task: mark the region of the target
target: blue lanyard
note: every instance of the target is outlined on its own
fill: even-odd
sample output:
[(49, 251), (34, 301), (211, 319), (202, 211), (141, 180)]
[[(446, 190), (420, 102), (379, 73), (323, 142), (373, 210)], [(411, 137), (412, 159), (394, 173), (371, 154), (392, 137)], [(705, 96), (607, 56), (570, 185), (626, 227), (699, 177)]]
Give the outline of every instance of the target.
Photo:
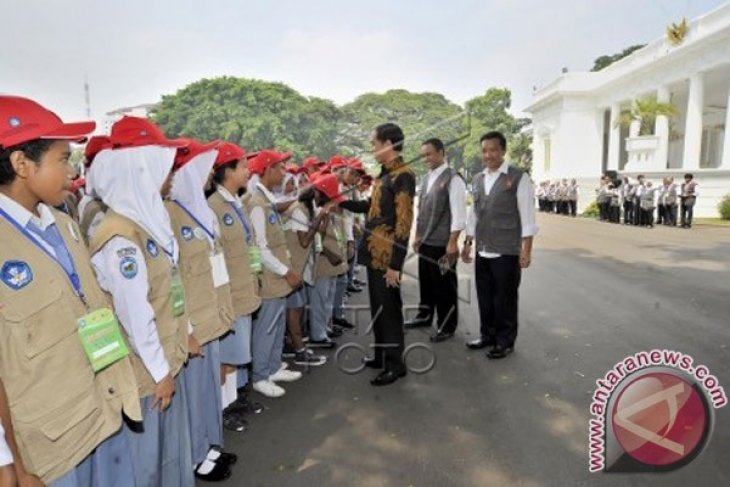
[(0, 207), (0, 215), (20, 232), (24, 236), (32, 242), (59, 266), (67, 276), (73, 288), (75, 293), (86, 306), (87, 304), (82, 288), (81, 282), (76, 269), (75, 263), (62, 237), (63, 249), (68, 255), (72, 270), (69, 274), (67, 270), (55, 256), (43, 245), (25, 228), (4, 211)]
[(184, 205), (177, 200), (172, 201), (177, 204), (181, 209), (202, 228), (213, 241), (215, 240), (215, 236), (213, 232), (207, 228), (204, 224), (201, 223), (199, 219), (194, 216)]
[(241, 210), (236, 206), (234, 202), (229, 202), (229, 204), (234, 210), (243, 227), (246, 234), (246, 240), (247, 244), (251, 244), (251, 231), (245, 220), (244, 216)]

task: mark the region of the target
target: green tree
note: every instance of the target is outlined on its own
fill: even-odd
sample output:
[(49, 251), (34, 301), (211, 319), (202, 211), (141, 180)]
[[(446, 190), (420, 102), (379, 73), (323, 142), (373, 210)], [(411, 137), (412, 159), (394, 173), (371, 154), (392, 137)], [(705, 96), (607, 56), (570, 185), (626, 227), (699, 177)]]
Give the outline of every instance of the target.
[(508, 140), (508, 149), (511, 144), (513, 138), (525, 124), (530, 122), (524, 118), (518, 122), (509, 112), (511, 105), (511, 90), (504, 88), (491, 88), (482, 95), (472, 98), (466, 102), (466, 108), (471, 116), (471, 127), (470, 134), (464, 149), (463, 158), (463, 165), (472, 174), (482, 170), (481, 149), (479, 142), (480, 137), (487, 132), (496, 130), (502, 132)]
[[(342, 107), (343, 117), (340, 127), (340, 135), (338, 141), (343, 152), (349, 154), (365, 155), (369, 153), (371, 133), (377, 125), (387, 122), (397, 123), (403, 130), (406, 137), (404, 145), (404, 158), (408, 161), (417, 158), (420, 151), (421, 142), (431, 137), (438, 137), (446, 143), (459, 138), (464, 132), (466, 118), (461, 107), (437, 93), (414, 93), (401, 89), (394, 89), (381, 94), (373, 93), (363, 94), (352, 102)], [(447, 147), (447, 156), (455, 167), (460, 168), (462, 147), (456, 144)], [(415, 173), (420, 174), (426, 173), (426, 167), (420, 160), (411, 165)]]
[(646, 46), (646, 44), (641, 44), (637, 45), (633, 45), (629, 47), (618, 53), (611, 55), (604, 55), (599, 57), (595, 59), (593, 68), (591, 70), (592, 72), (596, 72), (601, 70), (621, 59)]
[(672, 117), (676, 115), (676, 107), (670, 103), (659, 102), (656, 98), (652, 97), (634, 99), (631, 108), (621, 112), (618, 122), (619, 126), (628, 127), (635, 121), (640, 123), (639, 136), (654, 135), (655, 121), (658, 116), (663, 116)]
[(203, 140), (224, 139), (241, 145), (250, 150), (275, 147), (279, 149), (293, 151), (297, 160), (313, 154), (325, 158), (335, 153), (337, 141), (337, 127), (342, 113), (332, 101), (317, 98), (306, 98), (283, 83), (231, 77), (222, 77), (211, 79), (204, 79), (191, 84), (172, 95), (165, 96), (150, 115), (170, 137), (187, 136)]

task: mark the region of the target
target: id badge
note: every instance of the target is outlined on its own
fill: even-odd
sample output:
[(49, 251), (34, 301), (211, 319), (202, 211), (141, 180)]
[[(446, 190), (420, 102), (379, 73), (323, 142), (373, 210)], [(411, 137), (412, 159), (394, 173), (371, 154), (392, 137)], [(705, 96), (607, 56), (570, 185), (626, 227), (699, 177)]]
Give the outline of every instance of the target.
[(344, 233), (339, 229), (334, 229), (336, 240), (341, 250), (346, 250), (346, 243)]
[(221, 252), (210, 254), (210, 260), (213, 277), (213, 282), (215, 289), (229, 283), (229, 276), (223, 252)]
[(109, 308), (101, 308), (85, 315), (78, 320), (78, 332), (82, 345), (93, 370), (97, 372), (122, 359), (127, 356), (129, 352), (121, 332), (116, 316)]
[(319, 233), (316, 233), (314, 237), (314, 244), (315, 252), (320, 254), (323, 250), (323, 246), (322, 237)]
[(248, 247), (249, 256), (250, 268), (253, 273), (257, 274), (261, 273), (263, 269), (262, 266), (260, 250), (258, 246), (253, 245)]
[(171, 286), (172, 304), (173, 316), (176, 317), (182, 316), (185, 312), (185, 293), (179, 271), (176, 265), (172, 271)]

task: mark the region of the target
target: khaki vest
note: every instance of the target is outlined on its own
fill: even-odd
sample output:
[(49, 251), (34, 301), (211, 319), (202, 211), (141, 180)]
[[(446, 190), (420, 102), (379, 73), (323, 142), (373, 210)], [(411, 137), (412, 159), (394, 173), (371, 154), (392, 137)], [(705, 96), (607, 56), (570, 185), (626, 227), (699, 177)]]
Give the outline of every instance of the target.
[[(109, 209), (90, 244), (90, 251), (93, 256), (111, 239), (116, 236), (125, 238), (136, 244), (142, 251), (147, 269), (149, 287), (148, 300), (154, 311), (158, 336), (173, 377), (177, 376), (187, 359), (188, 349), (187, 316), (183, 315), (177, 318), (173, 316), (171, 285), (173, 267), (168, 257), (160, 247), (156, 257), (150, 254), (147, 243), (153, 240), (147, 232), (131, 220)], [(154, 394), (156, 383), (137, 354), (131, 350), (132, 363), (137, 381), (139, 398)]]
[(80, 221), (80, 226), (82, 233), (84, 239), (88, 246), (88, 232), (90, 226), (97, 214), (106, 212), (108, 208), (104, 203), (96, 199), (94, 199), (85, 206), (83, 214)]
[[(261, 208), (264, 213), (266, 221), (266, 236), (268, 247), (274, 256), (288, 268), (292, 268), (288, 252), (287, 243), (280, 217), (261, 193), (259, 192), (252, 194), (248, 203), (249, 214), (255, 208)], [(260, 277), (261, 281), (261, 290), (260, 294), (262, 299), (272, 299), (285, 297), (293, 291), (282, 275), (278, 276), (263, 266), (263, 271)]]
[[(75, 293), (63, 269), (4, 219), (0, 218), (0, 231), (3, 236), (0, 248), (0, 266), (4, 267), (13, 261), (26, 263), (30, 270), (30, 283), (16, 290), (0, 281), (0, 372), (12, 414), (16, 442), (26, 470), (40, 477), (44, 483), (49, 483), (74, 468), (102, 442), (121, 428), (122, 412), (134, 420), (141, 420), (140, 404), (136, 392), (137, 385), (129, 358), (119, 361), (94, 375), (77, 333), (77, 320), (89, 312)], [(54, 210), (57, 226), (73, 259), (90, 311), (111, 305), (98, 285), (79, 228), (68, 216)]]
[[(230, 289), (235, 316), (250, 315), (260, 307), (259, 287), (258, 278), (250, 271), (249, 251), (244, 228), (231, 205), (217, 190), (208, 199), (208, 203), (218, 218), (221, 234), (221, 243), (225, 257), (230, 280)], [(256, 243), (253, 229), (249, 222), (251, 243)], [(241, 209), (242, 213), (246, 211), (245, 207)]]
[[(215, 289), (213, 281), (212, 268), (210, 260), (211, 250), (210, 241), (202, 228), (181, 208), (174, 202), (167, 201), (165, 205), (171, 219), (171, 224), (180, 248), (180, 270), (186, 298), (186, 310), (193, 326), (193, 333), (198, 342), (203, 345), (225, 334), (232, 328), (233, 314), (230, 287), (229, 283)], [(216, 238), (214, 252), (222, 252), (222, 248)]]
[[(297, 273), (302, 278), (310, 255), (313, 249), (313, 241), (306, 247), (302, 247), (296, 231), (290, 230), (285, 231), (287, 244), (291, 257), (291, 264), (293, 272)], [(291, 218), (296, 208), (301, 208), (306, 213), (307, 210), (298, 202), (289, 207), (286, 212), (282, 215), (284, 222), (288, 222)]]
[(344, 249), (337, 240), (335, 229), (337, 226), (339, 233), (341, 231), (344, 239), (345, 232), (345, 219), (338, 215), (333, 215), (322, 240), (323, 248), (327, 248), (331, 252), (341, 257), (342, 261), (339, 265), (333, 266), (322, 252), (316, 256), (315, 273), (315, 277), (335, 277), (347, 272), (348, 266), (347, 264), (346, 243)]

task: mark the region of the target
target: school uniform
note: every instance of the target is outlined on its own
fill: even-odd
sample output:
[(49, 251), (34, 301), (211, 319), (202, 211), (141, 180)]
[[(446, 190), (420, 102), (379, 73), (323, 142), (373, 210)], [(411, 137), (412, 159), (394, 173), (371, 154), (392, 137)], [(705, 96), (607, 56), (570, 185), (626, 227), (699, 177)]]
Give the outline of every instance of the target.
[(308, 303), (307, 286), (313, 285), (314, 245), (314, 240), (306, 247), (302, 247), (299, 239), (298, 232), (309, 232), (309, 228), (310, 222), (305, 209), (302, 204), (297, 202), (292, 205), (286, 210), (282, 216), (288, 250), (291, 256), (290, 260), (293, 271), (302, 277), (305, 285), (301, 288), (292, 292), (287, 298), (286, 309), (297, 309), (306, 307)]
[(333, 314), (338, 277), (347, 271), (346, 254), (341, 243), (342, 237), (337, 236), (342, 230), (341, 223), (333, 213), (330, 218), (325, 234), (322, 238), (322, 247), (340, 258), (341, 262), (337, 265), (332, 265), (324, 253), (318, 253), (315, 260), (314, 285), (310, 295), (311, 316), (310, 321), (310, 339), (315, 342), (328, 341), (327, 328)]
[(352, 230), (352, 219), (344, 214), (344, 210), (338, 209), (334, 217), (334, 226), (333, 228), (341, 254), (345, 263), (345, 268), (343, 272), (335, 277), (335, 287), (333, 307), (331, 317), (334, 323), (345, 321), (344, 310), (345, 293), (347, 288), (348, 276), (348, 272), (350, 265), (347, 255), (347, 243), (353, 239)]
[(287, 246), (285, 233), (282, 226), (281, 217), (275, 209), (276, 197), (260, 182), (247, 203), (258, 246), (260, 250), (263, 269), (260, 279), (260, 294), (262, 301), (257, 318), (253, 325), (252, 342), (252, 366), (253, 382), (268, 381), (282, 366), (282, 354), (286, 324), (286, 297), (293, 291), (284, 277), (291, 267), (290, 256)]
[(696, 203), (696, 200), (699, 194), (697, 188), (697, 183), (692, 179), (689, 183), (682, 183), (681, 188), (681, 224), (683, 228), (688, 228), (692, 226), (693, 213), (693, 209)]
[(223, 446), (223, 436), (219, 338), (229, 332), (233, 323), (233, 306), (225, 257), (216, 233), (216, 217), (208, 205), (203, 192), (205, 181), (200, 179), (199, 174), (209, 174), (217, 153), (213, 151), (195, 156), (174, 175), (172, 190), (172, 200), (165, 203), (180, 250), (180, 273), (185, 290), (187, 311), (193, 330), (193, 335), (200, 345), (202, 357), (190, 357), (185, 368), (185, 382), (189, 394), (188, 407), (193, 464), (198, 465), (205, 460), (212, 445)]
[[(135, 422), (142, 419), (131, 362), (128, 355), (95, 373), (79, 334), (79, 319), (88, 318), (93, 311), (110, 307), (107, 298), (97, 284), (78, 225), (69, 217), (43, 204), (38, 205), (39, 216), (34, 215), (10, 198), (0, 194), (0, 232), (3, 236), (0, 256), (0, 372), (11, 410), (15, 437), (25, 469), (48, 485), (75, 486), (108, 485), (135, 485), (131, 475), (132, 461), (125, 437), (121, 435), (122, 413)], [(116, 348), (127, 343), (121, 340)]]

